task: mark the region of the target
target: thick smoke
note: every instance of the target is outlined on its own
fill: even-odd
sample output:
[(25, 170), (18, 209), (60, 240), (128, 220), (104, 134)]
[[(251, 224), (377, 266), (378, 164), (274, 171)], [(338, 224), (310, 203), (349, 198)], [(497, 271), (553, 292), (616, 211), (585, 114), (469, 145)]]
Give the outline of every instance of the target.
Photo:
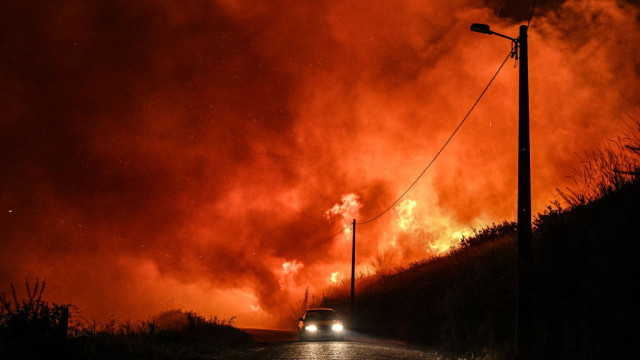
[[(301, 297), (307, 285), (315, 292), (349, 275), (351, 232), (328, 239), (355, 216), (362, 222), (378, 214), (406, 189), (449, 136), (510, 50), (508, 40), (469, 32), (471, 22), (488, 23), (496, 31), (514, 36), (529, 14), (529, 2), (473, 1), (312, 1), (126, 1), (54, 3), (35, 1), (4, 2), (0, 9), (0, 82), (1, 86), (0, 161), (0, 288), (37, 276), (47, 278), (49, 298), (59, 303), (72, 302), (89, 315), (143, 318), (173, 306), (224, 316), (236, 315), (243, 326), (280, 326), (291, 313), (288, 303)], [(598, 147), (624, 129), (625, 114), (636, 111), (640, 98), (637, 6), (623, 1), (571, 1), (539, 1), (530, 32), (530, 64), (533, 198), (534, 212), (544, 209), (584, 152)], [(517, 72), (511, 59), (449, 147), (407, 197), (381, 218), (358, 228), (358, 271), (386, 270), (424, 256), (441, 254), (472, 228), (515, 217), (516, 188)]]

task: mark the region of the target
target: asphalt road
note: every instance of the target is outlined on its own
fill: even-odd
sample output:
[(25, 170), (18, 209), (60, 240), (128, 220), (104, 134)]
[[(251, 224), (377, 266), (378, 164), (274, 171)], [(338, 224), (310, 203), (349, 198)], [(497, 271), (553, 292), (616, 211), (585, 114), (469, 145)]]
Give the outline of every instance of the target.
[(302, 342), (282, 343), (258, 348), (244, 354), (237, 354), (231, 359), (252, 359), (275, 360), (285, 359), (316, 360), (334, 360), (363, 360), (422, 359), (435, 360), (439, 358), (435, 353), (412, 349), (400, 345), (378, 344), (368, 343), (353, 341), (342, 341), (338, 342)]
[(267, 331), (253, 332), (249, 331), (255, 340), (262, 341), (261, 345), (245, 351), (232, 354), (227, 354), (229, 359), (241, 360), (248, 359), (281, 360), (289, 359), (312, 360), (318, 359), (355, 360), (363, 359), (364, 360), (419, 359), (434, 360), (439, 359), (437, 353), (413, 348), (398, 342), (389, 341), (351, 334), (346, 336), (344, 341), (330, 341), (298, 342), (296, 334), (284, 332), (271, 332)]

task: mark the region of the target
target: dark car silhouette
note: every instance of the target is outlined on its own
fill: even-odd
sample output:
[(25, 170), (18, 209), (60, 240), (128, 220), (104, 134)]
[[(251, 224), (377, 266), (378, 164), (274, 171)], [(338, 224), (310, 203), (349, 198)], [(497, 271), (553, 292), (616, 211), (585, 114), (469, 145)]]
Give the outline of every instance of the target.
[(302, 341), (325, 339), (343, 340), (344, 336), (344, 330), (343, 325), (335, 311), (329, 308), (314, 308), (306, 311), (303, 317), (299, 319), (299, 339)]

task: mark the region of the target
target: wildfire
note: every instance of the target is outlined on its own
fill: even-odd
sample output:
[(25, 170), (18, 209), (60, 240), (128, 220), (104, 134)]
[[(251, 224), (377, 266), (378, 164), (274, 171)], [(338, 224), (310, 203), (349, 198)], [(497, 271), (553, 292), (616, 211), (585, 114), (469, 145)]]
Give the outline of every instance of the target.
[[(325, 212), (326, 219), (330, 219), (335, 216), (340, 216), (342, 219), (342, 225), (345, 227), (350, 226), (349, 225), (353, 219), (357, 219), (359, 215), (359, 210), (362, 205), (358, 200), (358, 196), (354, 193), (350, 193), (342, 196), (340, 204), (336, 204), (331, 208)], [(346, 228), (345, 233), (350, 234), (351, 230)]]
[(332, 272), (329, 278), (329, 282), (334, 284), (338, 283), (343, 280), (343, 275), (339, 272)]
[(452, 238), (458, 242), (460, 242), (461, 241), (463, 237), (468, 237), (472, 235), (474, 233), (471, 231), (466, 229), (462, 229), (457, 231), (452, 234)]
[[(378, 249), (378, 253), (373, 260), (375, 267), (383, 271), (388, 271), (393, 268), (422, 257), (444, 254), (457, 245), (463, 236), (470, 234), (468, 230), (460, 230), (461, 226), (455, 223), (450, 217), (446, 216), (435, 210), (429, 212), (419, 211), (421, 207), (416, 200), (405, 198), (395, 208), (399, 231), (391, 229), (386, 241), (381, 242)], [(428, 208), (437, 209), (435, 205)]]
[(299, 271), (304, 267), (303, 263), (300, 263), (295, 260), (290, 261), (286, 261), (282, 264), (282, 268), (280, 272), (280, 277), (278, 282), (281, 289), (285, 289), (291, 287), (295, 277)]
[[(233, 0), (97, 2), (69, 0), (62, 7), (51, 2), (7, 1), (11, 21), (0, 22), (3, 36), (0, 72), (2, 86), (0, 223), (5, 246), (0, 254), (0, 291), (32, 274), (59, 282), (48, 289), (52, 301), (75, 304), (87, 315), (115, 312), (119, 318), (142, 318), (158, 311), (172, 298), (179, 307), (219, 314), (238, 314), (239, 324), (274, 325), (268, 321), (289, 316), (285, 302), (296, 302), (306, 290), (339, 283), (350, 271), (351, 220), (368, 220), (390, 205), (434, 155), (475, 100), (510, 49), (508, 42), (469, 32), (471, 22), (486, 23), (503, 34), (516, 34), (521, 19), (499, 12), (504, 1), (379, 1), (373, 6), (362, 1), (247, 1)], [(556, 188), (564, 188), (581, 154), (597, 148), (625, 128), (623, 113), (637, 114), (640, 97), (639, 7), (629, 0), (549, 0), (536, 14), (530, 33), (530, 71), (532, 206), (534, 214), (547, 206)], [(376, 221), (358, 228), (356, 268), (375, 263), (382, 272), (424, 257), (446, 253), (474, 228), (516, 218), (517, 176), (517, 72), (512, 59), (436, 162), (403, 200)], [(325, 241), (344, 226), (344, 237)]]
[(408, 199), (404, 199), (395, 209), (398, 215), (398, 224), (403, 231), (411, 231), (415, 230), (415, 217), (413, 211), (417, 203), (415, 201)]

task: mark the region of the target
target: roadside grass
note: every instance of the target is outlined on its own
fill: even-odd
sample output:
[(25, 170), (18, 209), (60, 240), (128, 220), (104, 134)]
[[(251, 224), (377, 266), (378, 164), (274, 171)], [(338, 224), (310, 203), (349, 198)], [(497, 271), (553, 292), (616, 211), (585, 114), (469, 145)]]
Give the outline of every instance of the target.
[(49, 304), (41, 298), (46, 282), (39, 283), (37, 279), (33, 292), (26, 281), (27, 299), (19, 301), (15, 289), (11, 283), (12, 293), (9, 298), (4, 294), (0, 297), (2, 308), (0, 315), (0, 359), (36, 359), (62, 357), (72, 359), (181, 359), (211, 357), (222, 353), (227, 350), (237, 348), (251, 343), (251, 337), (233, 326), (234, 318), (222, 319), (215, 317), (206, 318), (192, 311), (172, 310), (166, 311), (146, 321), (133, 322), (128, 320), (121, 322), (113, 320), (106, 322), (88, 321), (80, 316), (73, 305)]

